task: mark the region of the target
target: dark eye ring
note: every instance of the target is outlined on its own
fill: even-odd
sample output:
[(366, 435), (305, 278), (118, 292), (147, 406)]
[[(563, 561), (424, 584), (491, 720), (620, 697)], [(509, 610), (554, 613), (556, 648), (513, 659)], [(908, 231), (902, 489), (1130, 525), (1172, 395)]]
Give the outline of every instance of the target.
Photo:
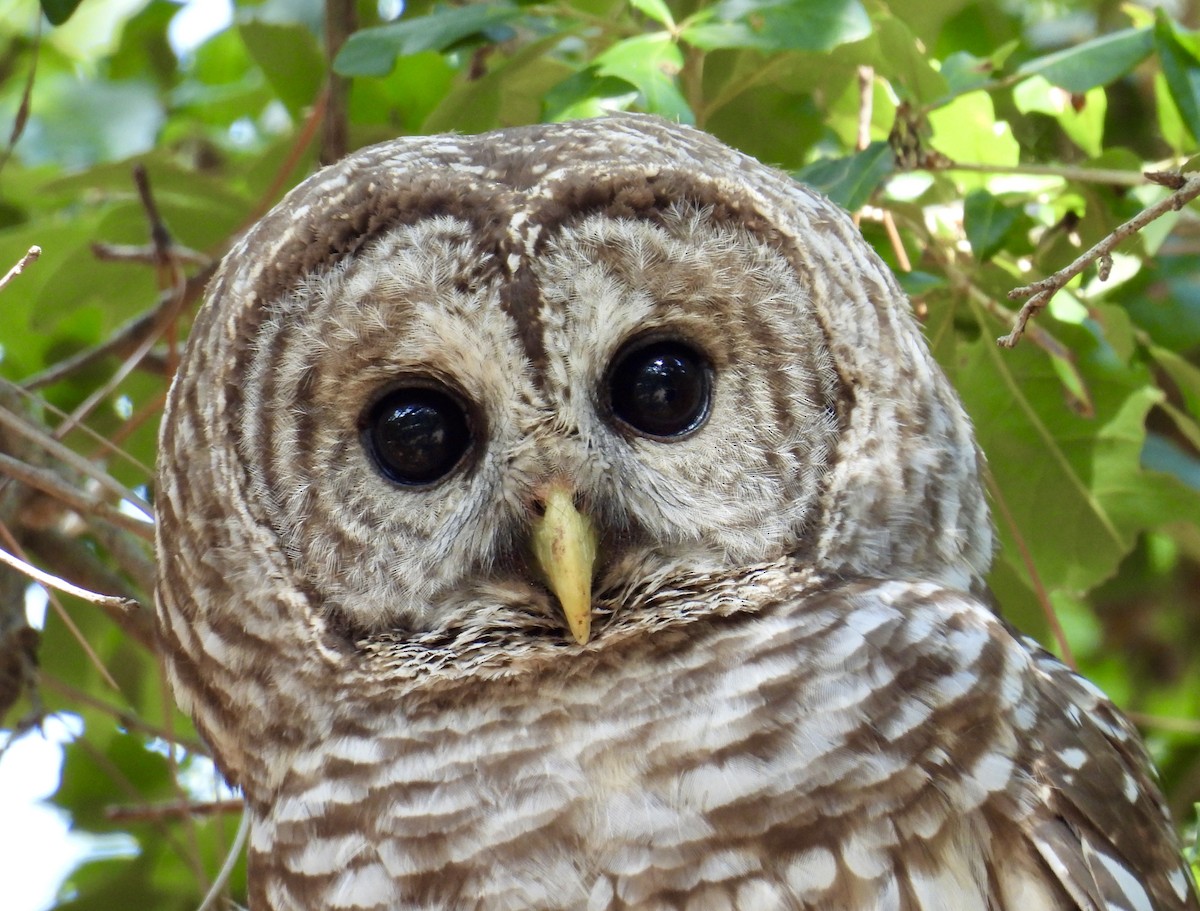
[(686, 342), (660, 338), (647, 341), (637, 340), (627, 345), (615, 357), (606, 377), (606, 395), (611, 412), (618, 421), (645, 436), (665, 441), (682, 438), (701, 426), (707, 418), (711, 407), (713, 370), (708, 358)]
[(360, 423), (363, 445), (380, 472), (394, 483), (405, 486), (424, 486), (432, 484), (449, 474), (459, 465), (472, 442), (472, 429), (467, 410), (458, 398), (442, 387), (426, 385), (410, 385), (391, 389), (367, 408)]

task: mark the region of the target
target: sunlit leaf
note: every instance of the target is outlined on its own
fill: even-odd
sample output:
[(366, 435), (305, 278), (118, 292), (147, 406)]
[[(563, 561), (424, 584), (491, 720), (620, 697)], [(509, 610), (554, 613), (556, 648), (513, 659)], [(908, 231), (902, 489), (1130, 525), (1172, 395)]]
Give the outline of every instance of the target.
[(859, 0), (723, 0), (696, 18), (696, 23), (683, 29), (682, 38), (691, 45), (708, 50), (740, 47), (771, 51), (780, 50), (826, 51), (843, 44), (867, 37), (871, 31), (871, 22)]
[(864, 205), (879, 186), (894, 169), (894, 158), (890, 146), (885, 142), (873, 142), (865, 150), (844, 158), (820, 160), (793, 174), (796, 179), (819, 190), (844, 208), (853, 211)]
[(52, 25), (61, 25), (67, 21), (83, 0), (39, 0), (42, 10)]
[(1066, 134), (1090, 156), (1099, 156), (1103, 150), (1102, 144), (1104, 125), (1107, 108), (1107, 96), (1102, 88), (1094, 88), (1084, 93), (1072, 93), (1052, 84), (1042, 76), (1034, 76), (1019, 83), (1013, 90), (1013, 101), (1022, 113), (1038, 112), (1046, 114), (1054, 118)]
[[(1195, 155), (1200, 114), (1200, 35), (1143, 4), (1119, 3), (1101, 17), (1087, 4), (1024, 4), (994, 0), (554, 0), (417, 0), (356, 3), (361, 26), (338, 60), (349, 81), (345, 107), (321, 104), (328, 75), (322, 17), (346, 6), (311, 0), (235, 0), (230, 18), (193, 19), (201, 4), (154, 0), (25, 0), (0, 4), (5, 79), (0, 79), (0, 121), (17, 123), (28, 77), (33, 83), (24, 133), (0, 173), (0, 274), (35, 243), (43, 257), (0, 293), (0, 375), (17, 382), (108, 341), (117, 348), (40, 390), (29, 419), (56, 426), (52, 406), (70, 410), (116, 381), (87, 422), (100, 438), (70, 432), (66, 444), (149, 497), (161, 400), (200, 301), (191, 299), (144, 364), (122, 379), (114, 373), (135, 343), (113, 334), (155, 308), (165, 276), (145, 263), (97, 261), (92, 243), (146, 244), (148, 218), (129, 174), (134, 161), (147, 167), (157, 208), (176, 242), (215, 258), (226, 252), (252, 220), (314, 169), (341, 125), (350, 149), (412, 133), (463, 132), (636, 109), (697, 122), (720, 139), (807, 182), (862, 215), (860, 229), (909, 294), (935, 356), (961, 392), (995, 478), (988, 495), (1002, 544), (988, 581), (1002, 613), (1026, 632), (1045, 633), (1034, 578), (1061, 620), (1081, 669), (1130, 708), (1185, 720), (1200, 715), (1200, 651), (1193, 618), (1200, 538), (1200, 280), (1192, 203), (1121, 242), (1105, 282), (1091, 266), (1038, 315), (1015, 351), (1000, 350), (991, 340), (1011, 325), (1010, 289), (1059, 269), (1169, 189), (1141, 185), (1141, 171)], [(192, 774), (173, 784), (164, 741), (178, 736), (201, 750), (191, 723), (172, 706), (152, 650), (115, 617), (68, 597), (65, 609), (79, 636), (51, 609), (39, 653), (44, 702), (79, 716), (86, 738), (68, 747), (64, 785), (54, 803), (76, 830), (114, 836), (117, 855), (84, 863), (67, 878), (59, 903), (73, 911), (194, 911), (224, 858), (239, 815), (158, 815), (165, 804), (211, 796)], [(154, 577), (149, 552), (106, 539), (97, 527), (39, 496), (3, 519), (37, 559), (88, 575), (97, 590)], [(1171, 805), (1187, 806), (1200, 764), (1200, 738), (1152, 727), (1150, 742)], [(237, 863), (226, 906), (246, 906), (244, 863)], [(36, 51), (32, 28), (41, 9), (62, 26), (43, 23)], [(101, 440), (118, 445), (144, 465), (112, 455)], [(1134, 27), (1105, 35), (1118, 14)], [(27, 493), (9, 480), (9, 496), (24, 504)]]
[(1019, 209), (1007, 206), (986, 190), (981, 189), (970, 192), (964, 201), (964, 229), (976, 259), (984, 263), (1003, 247), (1008, 233), (1016, 223), (1021, 213)]
[(1194, 46), (1159, 9), (1154, 29), (1154, 40), (1162, 66), (1162, 71), (1174, 102), (1193, 139), (1200, 139), (1200, 63)]
[(350, 36), (333, 62), (335, 71), (344, 76), (383, 76), (390, 71), (397, 57), (432, 50), (441, 51), (466, 38), (519, 18), (524, 14), (519, 8), (490, 4), (480, 4), (461, 7), (444, 8), (428, 15), (361, 30)]
[(1149, 55), (1154, 46), (1154, 36), (1147, 27), (1119, 31), (1031, 60), (1018, 68), (1018, 72), (1025, 75), (1041, 75), (1050, 82), (1070, 92), (1081, 93), (1093, 87), (1106, 85), (1126, 74)]
[(694, 116), (678, 88), (675, 77), (683, 67), (682, 52), (667, 33), (639, 36), (621, 41), (596, 58), (595, 64), (599, 75), (614, 77), (627, 81), (641, 92), (646, 110), (680, 122), (694, 123)]
[(547, 121), (564, 121), (574, 119), (599, 116), (612, 111), (627, 110), (639, 99), (639, 90), (627, 80), (613, 76), (601, 76), (593, 66), (570, 77), (546, 93), (544, 101), (544, 116)]
[[(1093, 397), (1094, 417), (1078, 415), (1064, 401), (1060, 378), (1051, 363), (1030, 345), (1003, 352), (988, 338), (970, 345), (967, 358), (957, 375), (958, 387), (973, 417), (980, 442), (988, 457), (993, 476), (1047, 587), (1083, 592), (1112, 575), (1141, 529), (1168, 516), (1181, 517), (1196, 507), (1162, 476), (1145, 474), (1141, 468), (1145, 414), (1163, 396), (1150, 382), (1146, 371), (1088, 359), (1078, 365)], [(1001, 524), (1005, 559), (1012, 561), (1018, 575), (1027, 575), (1009, 531)]]
[(298, 25), (281, 25), (252, 19), (238, 27), (246, 47), (270, 83), (276, 94), (294, 116), (299, 117), (307, 106), (314, 102), (325, 78), (324, 58), (310, 31)]
[[(931, 112), (928, 119), (933, 131), (931, 142), (935, 149), (954, 161), (972, 164), (994, 164), (1013, 167), (1019, 161), (1020, 149), (1007, 122), (997, 120), (991, 97), (983, 91), (975, 91), (955, 98), (950, 103)], [(963, 178), (963, 184), (970, 186), (983, 184), (984, 178)]]
[(629, 0), (632, 6), (651, 19), (670, 28), (674, 28), (675, 23), (672, 15), (664, 0)]

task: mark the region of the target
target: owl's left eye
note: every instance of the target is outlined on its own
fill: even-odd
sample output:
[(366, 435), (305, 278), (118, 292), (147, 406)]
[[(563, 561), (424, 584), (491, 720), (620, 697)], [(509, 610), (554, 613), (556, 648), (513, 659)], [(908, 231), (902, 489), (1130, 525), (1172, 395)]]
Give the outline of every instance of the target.
[(687, 344), (670, 340), (657, 340), (646, 343), (633, 343), (617, 356), (608, 376), (608, 398), (613, 415), (626, 425), (646, 435), (665, 440), (681, 437), (698, 428), (707, 417), (710, 405), (712, 382), (712, 369), (706, 357)]
[(366, 414), (363, 429), (364, 443), (382, 473), (396, 483), (408, 486), (429, 485), (450, 473), (460, 462), (471, 442), (470, 426), (463, 406), (448, 393), (435, 388), (413, 387), (393, 390), (376, 402)]

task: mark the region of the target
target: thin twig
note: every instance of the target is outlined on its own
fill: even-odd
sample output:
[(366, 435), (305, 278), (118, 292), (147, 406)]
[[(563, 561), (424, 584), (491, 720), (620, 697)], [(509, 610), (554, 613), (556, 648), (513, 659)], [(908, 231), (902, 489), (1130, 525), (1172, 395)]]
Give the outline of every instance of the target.
[[(155, 265), (160, 261), (155, 246), (115, 244), (97, 241), (90, 245), (93, 256), (101, 261), (120, 262)], [(174, 243), (171, 249), (174, 256), (179, 262), (201, 267), (205, 267), (211, 264), (211, 257), (201, 252)]]
[(156, 568), (141, 539), (114, 527), (99, 519), (88, 524), (91, 534), (118, 568), (130, 578), (138, 591), (145, 593), (153, 592), (156, 581)]
[(0, 291), (2, 291), (14, 278), (22, 273), (28, 265), (35, 261), (40, 257), (42, 250), (40, 246), (35, 245), (30, 247), (26, 254), (0, 279)]
[(1071, 280), (1091, 264), (1109, 255), (1119, 243), (1168, 212), (1178, 210), (1200, 194), (1200, 174), (1185, 178), (1180, 175), (1164, 175), (1157, 172), (1147, 172), (1146, 178), (1156, 183), (1178, 186), (1173, 193), (1121, 225), (1066, 267), (1043, 279), (1010, 291), (1008, 297), (1013, 300), (1028, 298), (1017, 314), (1012, 331), (997, 340), (1001, 346), (1011, 348), (1019, 341), (1030, 318), (1046, 307), (1051, 298)]
[(1200, 720), (1193, 719), (1166, 717), (1128, 711), (1126, 713), (1130, 720), (1140, 727), (1193, 735), (1200, 736)]
[(175, 295), (175, 306), (165, 311), (170, 316), (166, 319), (159, 319), (156, 324), (155, 331), (147, 335), (140, 343), (122, 362), (114, 373), (103, 383), (94, 389), (53, 431), (53, 437), (61, 440), (76, 427), (80, 425), (95, 408), (119, 387), (122, 382), (138, 367), (142, 360), (157, 343), (166, 327), (182, 307), (182, 303), (185, 298), (181, 287)]
[(0, 473), (21, 482), (50, 496), (79, 513), (98, 516), (109, 523), (128, 531), (147, 541), (154, 541), (153, 525), (121, 512), (99, 498), (91, 496), (66, 481), (55, 471), (29, 464), (0, 452)]
[[(118, 693), (122, 691), (91, 644), (76, 624), (55, 593), (53, 585), (46, 589), (47, 600), (54, 611), (106, 684)], [(11, 550), (8, 556), (19, 555), (12, 558), (28, 565), (28, 561), (24, 560), (24, 552), (20, 543), (6, 524), (0, 521), (0, 545)], [(20, 567), (13, 567), (28, 576), (35, 577), (42, 572), (35, 567), (30, 566), (36, 573), (32, 574)]]
[(897, 264), (901, 271), (907, 273), (912, 272), (912, 266), (895, 222), (894, 216), (890, 210), (884, 209), (882, 215), (882, 223), (897, 259)]
[[(74, 742), (101, 772), (132, 801), (146, 802), (144, 796), (135, 784), (107, 754), (95, 746), (86, 733)], [(180, 859), (190, 867), (197, 881), (203, 881), (206, 876), (199, 856), (176, 838), (170, 826), (163, 819), (151, 818), (147, 822), (156, 832), (158, 837), (170, 845)]]
[[(44, 570), (84, 588), (126, 598), (140, 604), (149, 603), (151, 590), (133, 585), (116, 571), (120, 566), (114, 567), (88, 541), (57, 530), (31, 530), (27, 527), (22, 529), (23, 558)], [(118, 627), (124, 636), (153, 653), (157, 651), (155, 623), (150, 611), (128, 609), (124, 606), (114, 607), (101, 603), (97, 607)], [(99, 530), (106, 527), (102, 521), (94, 520), (89, 527), (93, 538), (100, 540)]]
[(9, 409), (0, 406), (0, 427), (4, 427), (31, 441), (81, 474), (92, 478), (120, 499), (127, 501), (148, 515), (153, 516), (152, 507), (140, 496), (119, 482), (101, 468), (52, 437), (43, 430)]
[(240, 799), (223, 800), (198, 802), (189, 800), (133, 806), (124, 805), (107, 807), (105, 811), (105, 818), (111, 821), (145, 821), (151, 819), (179, 819), (191, 816), (210, 816), (242, 811), (245, 807), (244, 801)]
[(118, 596), (103, 595), (80, 587), (47, 572), (0, 548), (0, 562), (5, 564), (39, 583), (46, 586), (94, 604), (124, 609), (135, 609), (139, 607), (136, 601)]
[[(147, 478), (153, 473), (150, 468), (108, 439), (85, 424), (79, 427), (80, 432), (96, 444), (99, 454), (115, 456)], [(35, 404), (36, 408), (43, 409), (61, 419), (66, 419), (67, 413), (50, 402), (29, 391), (22, 386), (0, 378), (0, 392), (10, 391)]]
[[(171, 234), (162, 217), (150, 185), (149, 176), (144, 164), (138, 162), (132, 169), (133, 180), (149, 223), (151, 242), (156, 255), (156, 262), (160, 267), (167, 268), (175, 266), (174, 244)], [(173, 285), (177, 283), (173, 280), (165, 280), (163, 285)]]
[(682, 46), (684, 53), (684, 63), (680, 75), (681, 84), (687, 101), (695, 116), (697, 128), (704, 129), (706, 112), (703, 105), (704, 85), (703, 77), (706, 54), (699, 49), (685, 43)]
[(865, 150), (870, 143), (870, 127), (873, 116), (873, 88), (875, 73), (874, 68), (868, 65), (860, 65), (857, 69), (859, 92), (859, 113), (857, 125), (856, 147), (857, 151)]
[(235, 838), (227, 854), (221, 869), (197, 911), (209, 911), (214, 908), (217, 900), (226, 887), (239, 859), (247, 839), (250, 825), (250, 816), (248, 812), (243, 813)]
[[(44, 370), (21, 381), (23, 389), (32, 390), (51, 385), (109, 355), (124, 357), (137, 348), (147, 336), (159, 333), (164, 322), (168, 324), (178, 316), (181, 310), (200, 296), (215, 270), (215, 265), (210, 260), (205, 267), (187, 279), (182, 301), (174, 287), (162, 293), (152, 309), (135, 317), (114, 330), (109, 337), (95, 346), (83, 350), (50, 366)], [(146, 248), (140, 248), (145, 254)]]
[(40, 54), (42, 31), (42, 17), (40, 7), (36, 15), (30, 66), (7, 145), (0, 157), (0, 173), (4, 170), (12, 154), (16, 144), (24, 133), (32, 106), (32, 95)]
[[(83, 690), (74, 687), (48, 674), (43, 670), (40, 675), (40, 683), (45, 689), (57, 693), (67, 699), (71, 710), (83, 705), (109, 716), (122, 727), (140, 731), (151, 736), (179, 746), (193, 754), (207, 756), (208, 751), (205, 745), (198, 740), (189, 738), (179, 738), (162, 728), (149, 723), (134, 711), (122, 709), (94, 696)], [(174, 713), (168, 712), (168, 718)]]
[(187, 280), (181, 264), (174, 255), (172, 237), (162, 218), (153, 194), (146, 168), (140, 163), (133, 167), (132, 176), (147, 218), (154, 252), (160, 290), (170, 290), (172, 298), (168, 305), (158, 312), (154, 330), (135, 347), (109, 379), (91, 392), (52, 433), (54, 437), (61, 440), (76, 426), (82, 423), (91, 412), (120, 385), (129, 374), (134, 370), (180, 313), (187, 298)]
[(333, 67), (334, 60), (347, 39), (358, 27), (357, 5), (355, 0), (324, 0), (325, 47), (327, 60), (327, 73), (326, 92), (328, 101), (323, 122), (323, 133), (319, 158), (320, 165), (329, 165), (343, 158), (348, 152), (349, 135), (347, 106), (351, 81), (347, 78), (338, 74)]
[(931, 157), (922, 160), (923, 169), (933, 171), (961, 171), (977, 173), (1056, 177), (1083, 183), (1092, 183), (1112, 186), (1131, 187), (1144, 186), (1146, 179), (1142, 172), (1125, 170), (1080, 167), (1068, 165), (1047, 165), (1029, 164), (1007, 165), (955, 161), (944, 157)]
[(318, 96), (289, 151), (266, 191), (262, 194), (255, 208), (233, 234), (234, 238), (239, 237), (262, 218), (271, 207), (278, 201), (289, 178), (313, 140), (318, 129), (323, 120), (328, 103), (328, 89), (326, 88)]

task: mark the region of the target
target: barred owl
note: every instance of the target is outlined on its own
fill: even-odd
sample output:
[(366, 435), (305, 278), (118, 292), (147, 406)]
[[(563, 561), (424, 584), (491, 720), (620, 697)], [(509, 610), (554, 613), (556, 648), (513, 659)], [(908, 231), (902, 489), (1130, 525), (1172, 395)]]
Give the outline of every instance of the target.
[(212, 285), (172, 387), (162, 435), (158, 488), (161, 640), (175, 694), (248, 804), (251, 909), (844, 909), (1120, 909), (1200, 908), (1141, 741), (1106, 697), (994, 615), (984, 585), (994, 546), (975, 442), (960, 403), (930, 356), (899, 287), (844, 214), (822, 197), (696, 130), (637, 115), (391, 142), (362, 151), (306, 180), (233, 248)]

